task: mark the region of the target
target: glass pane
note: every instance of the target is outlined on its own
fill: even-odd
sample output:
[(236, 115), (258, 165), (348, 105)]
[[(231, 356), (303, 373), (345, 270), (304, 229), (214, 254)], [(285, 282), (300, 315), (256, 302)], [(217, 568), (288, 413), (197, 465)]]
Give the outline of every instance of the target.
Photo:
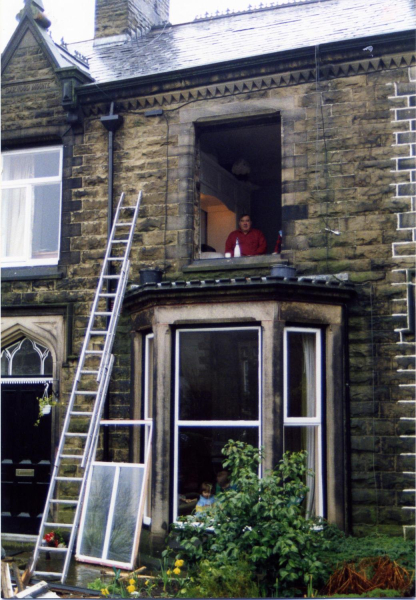
[(82, 539), (80, 547), (80, 554), (85, 556), (102, 557), (112, 491), (115, 472), (115, 468), (106, 466), (96, 465), (93, 468), (91, 484), (86, 506), (86, 517), (82, 534)]
[(288, 403), (288, 417), (312, 417), (316, 416), (316, 352), (315, 350), (316, 338), (314, 333), (294, 332), (288, 332), (287, 338), (288, 368), (288, 373), (287, 377), (288, 385), (287, 395)]
[(32, 244), (32, 258), (57, 258), (58, 254), (58, 244), (60, 228), (60, 184), (54, 184), (50, 185), (34, 186), (34, 210), (33, 221)]
[(52, 357), (50, 351), (44, 360), (44, 372), (43, 372), (45, 376), (52, 376), (53, 372), (53, 362)]
[(180, 420), (257, 420), (259, 416), (259, 386), (258, 371), (259, 361), (258, 330), (239, 330), (180, 332), (179, 416)]
[(1, 218), (2, 254), (2, 258), (19, 257), (24, 257), (24, 251), (26, 204), (26, 187), (11, 189), (3, 189), (2, 194)]
[(154, 338), (150, 336), (146, 338), (147, 343), (146, 366), (145, 372), (146, 382), (145, 381), (146, 388), (145, 393), (146, 391), (145, 406), (144, 417), (145, 419), (153, 417), (153, 385), (154, 363)]
[(35, 169), (34, 176), (37, 178), (59, 176), (60, 164), (60, 153), (58, 149), (54, 151), (50, 151), (38, 152), (34, 155), (35, 165)]
[[(41, 375), (41, 359), (38, 353), (33, 346), (32, 342), (28, 339), (25, 339), (22, 343), (19, 350), (14, 355), (12, 359), (12, 376), (18, 376)], [(12, 346), (8, 349), (12, 352)]]
[(57, 177), (60, 173), (60, 150), (45, 150), (40, 151), (19, 153), (15, 154), (3, 154), (3, 178), (5, 181), (16, 180), (51, 177)]
[[(217, 493), (222, 490), (217, 486), (217, 474), (223, 470), (222, 464), (224, 457), (221, 452), (226, 443), (230, 440), (243, 441), (258, 448), (258, 428), (232, 427), (179, 427), (178, 486), (178, 516), (189, 514), (194, 510), (200, 495), (202, 483), (209, 483), (212, 487), (213, 492)], [(239, 482), (229, 482), (233, 485)]]
[(130, 563), (132, 555), (135, 532), (136, 532), (139, 506), (144, 477), (144, 466), (136, 467), (121, 467), (118, 485), (115, 509), (111, 532), (110, 542), (107, 559), (119, 562)]
[(307, 467), (312, 470), (314, 475), (306, 475), (306, 485), (310, 488), (303, 503), (307, 516), (319, 516), (317, 511), (319, 492), (319, 483), (322, 476), (320, 466), (319, 439), (318, 432), (318, 427), (294, 427), (288, 426), (284, 428), (284, 450), (294, 452), (307, 451)]
[(12, 180), (30, 179), (34, 177), (34, 154), (30, 153), (24, 153), (20, 154), (3, 154), (3, 181)]
[(1, 374), (2, 376), (6, 376), (8, 375), (8, 371), (9, 361), (8, 356), (7, 356), (5, 351), (3, 351), (1, 357)]

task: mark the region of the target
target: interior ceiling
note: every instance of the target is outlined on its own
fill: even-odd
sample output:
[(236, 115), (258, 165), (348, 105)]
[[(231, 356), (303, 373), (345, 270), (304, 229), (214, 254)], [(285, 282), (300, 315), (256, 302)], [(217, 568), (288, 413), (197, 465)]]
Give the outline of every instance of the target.
[(201, 134), (200, 141), (202, 150), (217, 157), (219, 164), (225, 168), (229, 169), (236, 160), (240, 158), (246, 159), (252, 167), (263, 165), (267, 162), (274, 163), (280, 160), (280, 128), (278, 124), (270, 124), (261, 126), (226, 128), (215, 131), (208, 131)]

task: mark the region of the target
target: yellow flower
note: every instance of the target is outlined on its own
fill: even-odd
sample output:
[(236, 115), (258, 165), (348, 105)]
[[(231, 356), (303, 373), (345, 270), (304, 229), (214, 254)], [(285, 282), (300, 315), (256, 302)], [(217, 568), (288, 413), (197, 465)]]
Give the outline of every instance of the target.
[(135, 581), (132, 577), (129, 581), (130, 586), (131, 585), (135, 585)]
[(126, 586), (128, 587), (126, 588), (129, 593), (133, 593), (136, 589), (134, 585), (128, 585), (130, 586)]
[(166, 573), (169, 577), (172, 573), (172, 572), (169, 568), (166, 572)]
[(109, 595), (109, 590), (107, 588), (103, 588), (102, 590), (101, 588), (101, 593), (105, 596)]
[(175, 563), (175, 567), (182, 567), (184, 564), (184, 560), (180, 559), (177, 559)]
[(149, 585), (150, 582), (148, 581), (150, 580), (146, 580), (145, 583), (146, 586)]
[(177, 566), (174, 570), (173, 568), (173, 573), (177, 575), (178, 575), (182, 572), (181, 571)]

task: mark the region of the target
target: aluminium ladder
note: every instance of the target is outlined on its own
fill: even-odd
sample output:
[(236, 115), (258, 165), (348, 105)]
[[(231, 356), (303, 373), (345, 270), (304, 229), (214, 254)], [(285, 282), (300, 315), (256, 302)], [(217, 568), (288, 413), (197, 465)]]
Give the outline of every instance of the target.
[[(77, 533), (88, 475), (97, 445), (101, 418), (114, 360), (112, 349), (118, 320), (127, 284), (130, 264), (129, 256), (142, 196), (141, 191), (135, 205), (126, 205), (122, 194), (118, 204), (99, 279), (82, 348), (53, 469), (44, 511), (30, 569), (31, 574), (36, 576), (60, 578), (63, 584), (66, 578)], [(69, 541), (66, 548), (47, 547), (42, 544), (43, 538), (52, 528), (69, 532)], [(58, 572), (36, 570), (37, 561), (47, 553), (62, 561), (62, 570)], [(56, 520), (57, 510), (68, 511), (63, 523)]]

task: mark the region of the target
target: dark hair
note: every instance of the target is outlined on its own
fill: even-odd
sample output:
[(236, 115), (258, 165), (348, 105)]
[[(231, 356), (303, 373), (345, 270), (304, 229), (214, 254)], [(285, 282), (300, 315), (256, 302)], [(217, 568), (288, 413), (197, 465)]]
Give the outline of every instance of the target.
[(203, 492), (207, 492), (211, 493), (212, 491), (212, 487), (213, 487), (210, 483), (204, 482), (201, 485), (201, 493)]
[(252, 220), (251, 217), (252, 216), (248, 213), (246, 213), (242, 214), (239, 218), (239, 222), (243, 217), (249, 217), (250, 221)]

